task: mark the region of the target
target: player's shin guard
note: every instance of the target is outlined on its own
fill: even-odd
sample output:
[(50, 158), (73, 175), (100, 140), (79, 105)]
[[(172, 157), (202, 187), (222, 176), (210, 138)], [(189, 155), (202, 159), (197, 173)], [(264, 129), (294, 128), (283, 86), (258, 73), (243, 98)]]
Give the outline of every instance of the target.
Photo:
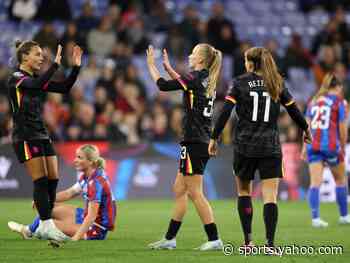
[(165, 237), (167, 240), (171, 240), (171, 239), (175, 238), (180, 228), (182, 222), (180, 221), (178, 221), (171, 219), (169, 224), (167, 232)]
[(274, 239), (278, 218), (278, 208), (276, 203), (266, 203), (264, 206), (263, 214), (266, 232), (267, 246), (273, 247), (274, 245)]
[(48, 194), (50, 207), (51, 211), (53, 209), (56, 198), (56, 191), (59, 179), (49, 179), (48, 182)]
[(41, 177), (33, 182), (34, 186), (33, 198), (38, 212), (41, 220), (46, 220), (51, 218), (50, 213), (49, 201), (48, 194), (48, 178), (46, 177)]
[(337, 202), (340, 214), (340, 216), (346, 216), (348, 213), (347, 200), (347, 196), (348, 192), (347, 187), (346, 185), (342, 186), (337, 186), (336, 189), (336, 202)]
[(309, 187), (308, 199), (309, 205), (311, 209), (312, 220), (320, 217), (320, 207), (319, 192), (319, 188), (317, 187), (311, 187), (310, 189)]
[(251, 229), (253, 214), (253, 210), (251, 198), (250, 196), (242, 196), (238, 197), (238, 205), (237, 205), (241, 223), (242, 229), (244, 234), (245, 244), (247, 245), (250, 243), (252, 230)]

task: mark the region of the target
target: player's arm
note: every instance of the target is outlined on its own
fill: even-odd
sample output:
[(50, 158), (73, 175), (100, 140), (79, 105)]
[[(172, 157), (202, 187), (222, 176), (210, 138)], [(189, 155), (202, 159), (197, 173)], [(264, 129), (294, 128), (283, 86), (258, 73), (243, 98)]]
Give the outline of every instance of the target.
[(312, 139), (312, 137), (310, 129), (308, 124), (305, 119), (303, 115), (298, 108), (292, 96), (286, 88), (283, 88), (283, 89), (280, 96), (280, 101), (287, 111), (289, 115), (293, 120), (304, 132), (303, 136), (304, 138), (304, 142), (309, 143), (311, 143)]
[(146, 52), (147, 54), (147, 61), (148, 69), (153, 80), (157, 85), (161, 91), (169, 91), (182, 89), (182, 87), (180, 83), (176, 80), (166, 80), (162, 78), (160, 73), (158, 69), (155, 64), (154, 57), (154, 51), (152, 46), (149, 46), (149, 47)]
[(82, 189), (79, 183), (77, 183), (75, 184), (69, 188), (65, 190), (61, 191), (56, 194), (56, 202), (63, 202), (69, 200), (73, 198), (81, 193)]
[[(307, 160), (306, 149), (306, 143), (304, 143), (302, 144), (301, 159), (305, 161)], [(305, 119), (309, 127), (311, 127), (311, 119), (309, 117), (305, 117)]]
[(182, 76), (175, 71), (171, 65), (168, 57), (167, 50), (165, 49), (163, 49), (163, 64), (164, 68), (172, 79), (175, 80), (180, 78)]
[(46, 91), (60, 93), (64, 93), (62, 94), (68, 93), (74, 84), (78, 77), (81, 65), (81, 60), (83, 52), (81, 48), (78, 46), (74, 46), (73, 51), (72, 59), (73, 63), (73, 68), (71, 72), (67, 78), (64, 81), (60, 82), (50, 81), (42, 88)]
[(209, 155), (214, 156), (217, 154), (217, 140), (222, 132), (227, 122), (230, 117), (232, 110), (237, 102), (231, 97), (230, 96), (226, 96), (225, 102), (223, 107), (215, 124), (210, 137), (211, 137), (208, 148), (208, 151)]
[(73, 241), (78, 241), (76, 240), (84, 239), (85, 234), (87, 233), (90, 227), (91, 226), (92, 226), (95, 221), (97, 217), (100, 204), (97, 202), (93, 201), (89, 201), (88, 206), (88, 212), (86, 217), (85, 217), (83, 222), (77, 231), (72, 238)]

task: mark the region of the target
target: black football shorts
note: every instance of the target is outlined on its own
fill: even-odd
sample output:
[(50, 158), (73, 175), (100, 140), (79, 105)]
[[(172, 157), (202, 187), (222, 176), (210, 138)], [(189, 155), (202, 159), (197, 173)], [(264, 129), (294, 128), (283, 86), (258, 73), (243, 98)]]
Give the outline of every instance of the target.
[(20, 163), (22, 163), (36, 157), (47, 156), (52, 156), (56, 155), (56, 153), (52, 144), (51, 140), (47, 139), (41, 139), (39, 140), (34, 140), (24, 141), (14, 142), (13, 145), (17, 158), (18, 159)]
[(235, 151), (234, 155), (233, 168), (235, 175), (244, 180), (254, 180), (255, 172), (259, 170), (260, 179), (281, 178), (283, 177), (283, 166), (282, 157), (259, 157), (261, 158), (253, 157), (247, 157)]
[(199, 175), (203, 175), (206, 165), (209, 159), (208, 148), (208, 144), (204, 143), (182, 143), (181, 146), (179, 170), (184, 176)]

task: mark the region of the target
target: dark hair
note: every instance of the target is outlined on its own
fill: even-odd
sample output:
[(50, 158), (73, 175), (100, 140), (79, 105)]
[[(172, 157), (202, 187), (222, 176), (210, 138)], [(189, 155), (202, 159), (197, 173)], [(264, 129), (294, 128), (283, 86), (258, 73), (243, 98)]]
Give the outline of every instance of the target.
[(278, 99), (282, 90), (283, 84), (283, 79), (279, 72), (276, 64), (269, 50), (265, 48), (259, 47), (254, 47), (247, 50), (245, 54), (248, 61), (252, 63), (254, 67), (254, 71), (261, 70), (263, 79), (266, 87), (270, 95), (274, 101), (280, 100)]
[(27, 41), (21, 41), (17, 40), (16, 42), (15, 40), (16, 53), (16, 57), (19, 64), (23, 63), (22, 62), (23, 56), (25, 54), (29, 54), (33, 46), (38, 46), (40, 45), (36, 42), (31, 40)]

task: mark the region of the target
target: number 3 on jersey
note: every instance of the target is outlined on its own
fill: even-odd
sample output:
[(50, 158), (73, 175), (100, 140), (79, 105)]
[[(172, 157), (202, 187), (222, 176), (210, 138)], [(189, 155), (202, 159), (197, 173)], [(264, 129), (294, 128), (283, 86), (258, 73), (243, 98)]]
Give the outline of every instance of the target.
[(311, 114), (313, 117), (311, 123), (311, 128), (314, 129), (327, 129), (329, 128), (330, 116), (331, 110), (329, 106), (324, 105), (322, 106), (315, 106), (311, 108)]
[[(259, 93), (255, 91), (250, 91), (250, 96), (254, 97), (253, 98), (253, 108), (252, 121), (256, 122), (258, 118), (258, 114), (259, 100)], [(270, 109), (271, 98), (268, 92), (263, 92), (261, 96), (266, 97), (265, 109), (264, 114), (264, 122), (268, 122), (269, 121), (269, 117)]]
[(203, 116), (210, 118), (212, 116), (213, 112), (213, 107), (214, 101), (216, 97), (216, 93), (214, 93), (213, 97), (209, 98), (208, 101), (208, 106), (204, 108), (203, 112)]

